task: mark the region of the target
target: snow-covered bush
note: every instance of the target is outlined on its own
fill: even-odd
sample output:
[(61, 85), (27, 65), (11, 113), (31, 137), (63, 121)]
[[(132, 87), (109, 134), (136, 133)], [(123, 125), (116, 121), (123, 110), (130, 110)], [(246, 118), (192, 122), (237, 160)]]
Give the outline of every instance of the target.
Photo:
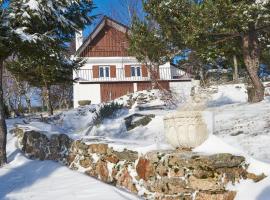
[(96, 116), (94, 120), (95, 122), (95, 124), (101, 124), (102, 122), (105, 118), (109, 118), (114, 116), (116, 112), (117, 111), (123, 108), (123, 104), (119, 104), (118, 102), (110, 102), (112, 103), (102, 105), (98, 111), (96, 112)]

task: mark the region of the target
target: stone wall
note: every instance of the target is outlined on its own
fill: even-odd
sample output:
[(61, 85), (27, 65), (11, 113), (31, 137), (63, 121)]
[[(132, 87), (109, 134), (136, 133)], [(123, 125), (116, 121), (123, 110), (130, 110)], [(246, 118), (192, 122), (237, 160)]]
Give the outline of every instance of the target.
[(139, 155), (138, 152), (127, 150), (120, 152), (109, 147), (108, 144), (86, 144), (81, 141), (74, 141), (66, 135), (53, 135), (49, 138), (44, 134), (34, 131), (27, 131), (17, 128), (12, 131), (18, 138), (18, 145), (22, 152), (31, 159), (48, 160), (53, 160), (61, 163), (74, 170), (76, 170), (107, 183), (125, 189), (146, 199), (163, 200), (177, 200), (181, 199), (190, 200), (233, 200), (237, 192), (226, 190), (226, 185), (230, 182), (234, 184), (240, 180), (249, 178), (259, 182), (264, 176), (257, 176), (246, 171), (245, 157), (230, 155), (232, 154), (201, 155), (188, 151), (183, 150), (167, 151), (157, 151), (149, 152), (144, 155)]

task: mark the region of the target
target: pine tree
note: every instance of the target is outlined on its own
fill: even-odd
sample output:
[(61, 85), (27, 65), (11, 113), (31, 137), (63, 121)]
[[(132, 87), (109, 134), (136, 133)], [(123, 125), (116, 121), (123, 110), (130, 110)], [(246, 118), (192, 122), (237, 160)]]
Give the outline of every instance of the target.
[(75, 31), (79, 31), (81, 29), (86, 25), (92, 22), (93, 17), (89, 16), (89, 12), (91, 12), (94, 7), (92, 1), (86, 0), (18, 0), (12, 0), (10, 4), (10, 15), (9, 13), (10, 24), (13, 29), (13, 32), (18, 36), (21, 41), (36, 42), (46, 39), (55, 40), (56, 36), (64, 42), (70, 41), (74, 37)]
[(157, 87), (157, 82), (159, 69), (159, 66), (170, 60), (170, 53), (168, 44), (162, 37), (155, 23), (146, 19), (143, 21), (135, 17), (134, 17), (131, 28), (129, 38), (129, 52), (136, 57), (139, 61), (145, 65), (150, 73), (151, 78), (153, 87)]
[[(50, 67), (54, 67), (50, 73), (54, 73), (57, 68), (65, 63), (70, 63), (63, 60), (64, 56), (60, 54), (62, 51), (62, 47), (73, 38), (76, 31), (83, 29), (85, 25), (89, 25), (93, 18), (89, 14), (94, 7), (92, 1), (86, 0), (10, 0), (8, 5), (4, 5), (4, 1), (0, 2), (0, 75), (2, 78), (2, 73), (4, 61), (11, 55), (17, 57), (20, 62), (25, 63), (15, 69), (19, 71), (23, 69), (19, 67), (26, 66), (30, 69), (29, 63), (32, 63), (35, 69), (29, 70), (29, 73), (42, 65), (44, 67), (48, 65), (44, 64), (48, 61)], [(2, 82), (0, 85), (0, 166), (7, 162), (6, 155), (6, 137), (7, 133), (4, 114), (4, 108)], [(52, 53), (50, 46), (55, 52)], [(56, 62), (59, 57), (61, 61)], [(31, 73), (28, 78), (34, 75)], [(42, 53), (46, 53), (41, 57)]]
[(234, 48), (238, 51), (241, 50), (242, 60), (247, 70), (254, 89), (253, 94), (250, 98), (250, 102), (258, 102), (264, 99), (264, 87), (258, 76), (258, 72), (261, 56), (260, 52), (266, 48), (266, 44), (269, 44), (270, 20), (270, 1), (266, 0), (262, 1), (254, 0), (250, 1), (246, 0), (237, 1), (229, 0), (205, 0), (201, 1), (179, 0), (146, 0), (144, 6), (150, 17), (158, 22), (166, 38), (172, 42), (176, 46), (180, 48), (189, 48), (199, 53), (200, 55), (214, 52), (213, 55), (219, 54), (223, 54), (229, 58), (228, 50)]

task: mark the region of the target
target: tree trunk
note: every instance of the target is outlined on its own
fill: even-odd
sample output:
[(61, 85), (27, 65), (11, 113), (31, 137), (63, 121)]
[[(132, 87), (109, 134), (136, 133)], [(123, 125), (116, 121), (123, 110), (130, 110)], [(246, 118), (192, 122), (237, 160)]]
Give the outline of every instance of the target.
[(7, 163), (6, 151), (7, 135), (7, 129), (5, 120), (4, 107), (3, 90), (2, 75), (3, 77), (3, 60), (0, 60), (0, 166), (2, 166)]
[(257, 35), (252, 26), (249, 33), (244, 35), (242, 39), (243, 47), (243, 52), (244, 62), (248, 72), (250, 78), (252, 83), (252, 88), (253, 92), (248, 92), (249, 96), (249, 102), (254, 103), (262, 101), (264, 98), (264, 87), (258, 75), (259, 65), (259, 60), (260, 56), (259, 45)]
[(233, 81), (236, 83), (238, 83), (239, 78), (238, 73), (238, 64), (236, 55), (234, 55), (233, 58), (234, 64), (234, 68)]
[(45, 91), (46, 95), (45, 97), (46, 101), (48, 115), (51, 115), (49, 116), (53, 115), (53, 108), (51, 100), (50, 86), (46, 86), (48, 87), (45, 87), (46, 93)]
[(151, 64), (149, 67), (150, 76), (152, 87), (152, 89), (160, 89), (159, 86), (158, 81), (160, 77), (159, 76), (159, 65), (157, 64)]
[(33, 111), (32, 110), (31, 99), (27, 96), (25, 94), (25, 98), (27, 106), (27, 107), (29, 114)]

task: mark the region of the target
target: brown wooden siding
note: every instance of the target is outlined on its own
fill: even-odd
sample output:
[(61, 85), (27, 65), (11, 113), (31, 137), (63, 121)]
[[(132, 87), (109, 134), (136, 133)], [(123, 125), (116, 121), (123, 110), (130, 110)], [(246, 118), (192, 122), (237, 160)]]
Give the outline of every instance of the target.
[(129, 65), (125, 65), (124, 69), (125, 67), (125, 77), (131, 77), (131, 66)]
[(102, 83), (101, 86), (101, 100), (102, 102), (106, 102), (112, 100), (113, 100), (127, 94), (132, 93), (134, 92), (133, 83)]
[(161, 89), (170, 90), (169, 81), (159, 81), (158, 84), (158, 89)]
[(128, 50), (127, 52), (128, 45), (128, 41), (126, 33), (124, 33), (114, 28), (109, 26), (105, 26), (94, 39), (86, 48), (81, 54), (82, 57), (111, 57), (120, 56), (120, 57), (124, 56), (128, 56)]
[(95, 65), (94, 67), (93, 65), (93, 78), (99, 78), (99, 66)]
[(146, 66), (144, 65), (142, 65), (142, 76), (144, 77), (148, 77), (148, 71)]
[(112, 78), (116, 78), (116, 67), (117, 66), (113, 65), (111, 66), (110, 67), (110, 77)]
[[(152, 83), (150, 82), (138, 82), (137, 85), (137, 90), (140, 91), (144, 90), (148, 90), (152, 89)], [(161, 89), (170, 90), (169, 81), (159, 81), (158, 84), (157, 88), (154, 89)]]
[(152, 87), (152, 83), (150, 82), (140, 82), (138, 83), (137, 84), (137, 90), (139, 91), (146, 90), (150, 90)]

